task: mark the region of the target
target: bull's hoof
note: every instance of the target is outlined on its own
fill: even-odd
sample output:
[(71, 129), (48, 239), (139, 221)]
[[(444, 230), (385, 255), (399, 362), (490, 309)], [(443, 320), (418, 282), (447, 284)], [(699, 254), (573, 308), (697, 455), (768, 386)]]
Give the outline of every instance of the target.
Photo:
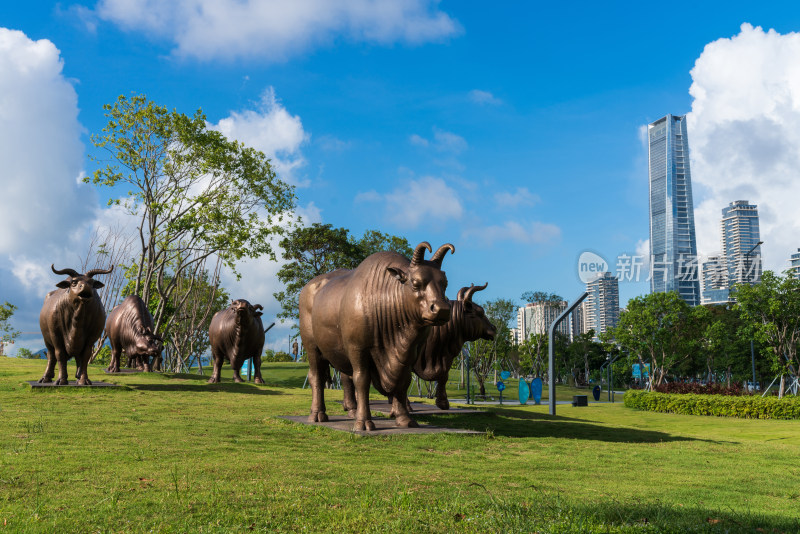
[(116, 367), (109, 366), (106, 370), (107, 373), (119, 373), (120, 371), (119, 367), (118, 366)]
[(55, 383), (55, 385), (68, 385), (69, 383), (67, 378), (58, 378)]
[(152, 372), (152, 370), (149, 365), (145, 365), (143, 370), (145, 371), (143, 372)]
[(347, 414), (348, 418), (355, 419), (357, 415), (356, 409), (349, 409), (348, 411), (347, 409)]
[(238, 377), (234, 377), (234, 381), (237, 383), (242, 383), (245, 381), (242, 378)]
[(265, 383), (263, 379), (261, 377), (257, 377), (254, 379), (254, 383), (257, 384), (261, 384), (263, 385)]
[(375, 431), (375, 423), (371, 420), (362, 421), (356, 420), (354, 427), (354, 431)]
[(53, 377), (50, 377), (46, 375), (39, 379), (38, 383), (52, 383), (53, 381)]
[(328, 417), (326, 412), (314, 412), (312, 411), (309, 416), (308, 421), (309, 423), (324, 422), (328, 422)]
[(85, 377), (78, 380), (77, 384), (80, 386), (92, 385), (92, 382), (87, 378), (89, 377)]
[(420, 425), (413, 419), (406, 415), (407, 416), (401, 416), (397, 417), (396, 422), (396, 426), (400, 428), (416, 428)]
[(449, 410), (450, 408), (449, 402), (448, 399), (438, 399), (436, 402), (436, 406), (442, 410)]
[(214, 383), (219, 383), (221, 378), (212, 376), (212, 377), (208, 379), (207, 383), (211, 384)]

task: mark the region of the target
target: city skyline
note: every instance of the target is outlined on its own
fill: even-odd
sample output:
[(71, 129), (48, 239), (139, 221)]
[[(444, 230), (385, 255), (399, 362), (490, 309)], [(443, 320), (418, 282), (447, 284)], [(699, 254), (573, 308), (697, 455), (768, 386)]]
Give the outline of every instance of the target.
[[(698, 251), (705, 255), (719, 249), (719, 210), (733, 200), (746, 199), (759, 206), (764, 269), (785, 270), (800, 228), (792, 201), (800, 192), (793, 170), (800, 167), (800, 113), (788, 104), (800, 98), (792, 73), (800, 53), (800, 11), (792, 5), (738, 3), (692, 5), (692, 18), (681, 23), (681, 40), (652, 40), (654, 6), (586, 5), (578, 18), (567, 7), (500, 3), (485, 10), (466, 2), (409, 0), (400, 11), (392, 3), (366, 2), (362, 10), (346, 0), (335, 14), (323, 2), (314, 17), (289, 3), (283, 10), (246, 4), (210, 19), (178, 2), (156, 6), (162, 24), (135, 14), (155, 12), (153, 3), (132, 2), (126, 11), (117, 0), (99, 0), (54, 5), (43, 1), (0, 6), (0, 94), (8, 112), (0, 115), (0, 146), (3, 225), (0, 229), (0, 299), (19, 306), (11, 322), (22, 332), (36, 331), (42, 299), (57, 281), (48, 268), (82, 265), (89, 237), (97, 227), (129, 223), (116, 201), (125, 199), (126, 189), (97, 189), (80, 181), (100, 166), (105, 154), (90, 141), (107, 123), (102, 108), (122, 95), (143, 94), (156, 103), (189, 115), (201, 107), (211, 127), (263, 152), (272, 160), (277, 176), (296, 187), (298, 212), (305, 225), (318, 222), (348, 229), (357, 238), (370, 228), (405, 237), (411, 242), (454, 243), (457, 252), (444, 263), (452, 288), (490, 282), (478, 301), (507, 298), (519, 304), (524, 291), (556, 292), (570, 302), (585, 289), (575, 264), (585, 250), (609, 260), (605, 270), (616, 272), (618, 257), (649, 257), (646, 126), (668, 113), (681, 113), (688, 123)], [(231, 295), (264, 305), (265, 316), (274, 318), (279, 308), (272, 294), (281, 289), (274, 276), (281, 263), (262, 256), (239, 264), (240, 279), (226, 270), (222, 283)], [(619, 281), (620, 304), (649, 291), (648, 265), (639, 265), (641, 276)], [(267, 347), (286, 350), (292, 330), (280, 322), (268, 335)], [(16, 343), (34, 350), (42, 347), (32, 336)], [(578, 37), (564, 40), (564, 27)]]

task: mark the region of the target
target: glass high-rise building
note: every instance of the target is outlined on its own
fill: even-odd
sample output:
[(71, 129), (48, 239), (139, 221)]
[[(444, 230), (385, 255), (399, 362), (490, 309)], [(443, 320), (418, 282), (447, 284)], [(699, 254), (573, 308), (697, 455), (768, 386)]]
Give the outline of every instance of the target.
[(744, 200), (732, 202), (722, 210), (722, 218), (721, 222), (723, 254), (727, 261), (728, 287), (733, 288), (736, 283), (756, 283), (760, 281), (761, 273), (761, 260), (759, 220), (757, 206)]
[(677, 291), (686, 302), (693, 306), (700, 304), (701, 299), (692, 194), (686, 117), (668, 115), (648, 125), (648, 138), (650, 209), (651, 292)]
[(593, 280), (587, 283), (586, 289), (588, 296), (582, 304), (584, 320), (583, 333), (594, 330), (595, 334), (594, 339), (599, 341), (599, 334), (604, 333), (609, 329), (617, 326), (620, 312), (619, 303), (619, 279), (610, 272), (605, 272)]
[(798, 251), (790, 256), (790, 267), (789, 272), (794, 276), (800, 280), (800, 248), (798, 248)]

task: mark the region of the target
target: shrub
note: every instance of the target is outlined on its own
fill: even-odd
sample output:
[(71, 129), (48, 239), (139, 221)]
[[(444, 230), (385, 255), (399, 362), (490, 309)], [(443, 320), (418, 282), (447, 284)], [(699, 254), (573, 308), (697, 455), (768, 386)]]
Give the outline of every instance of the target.
[(24, 347), (20, 347), (17, 351), (17, 357), (27, 359), (38, 359), (40, 354), (35, 353)]
[(650, 411), (691, 415), (703, 415), (748, 418), (771, 419), (800, 419), (800, 397), (791, 396), (780, 399), (773, 397), (694, 394), (672, 394), (634, 390), (628, 390), (624, 396), (624, 405), (631, 408)]
[(103, 345), (94, 358), (93, 363), (101, 365), (106, 365), (110, 364), (111, 358), (111, 347), (108, 345)]
[(283, 351), (275, 351), (271, 349), (266, 349), (264, 354), (262, 358), (262, 362), (274, 363), (283, 362), (292, 362), (294, 361), (293, 357), (289, 354)]
[(707, 394), (732, 396), (751, 395), (752, 393), (745, 389), (742, 384), (733, 382), (730, 386), (720, 383), (703, 384), (696, 382), (671, 382), (669, 383), (663, 383), (655, 388), (655, 391), (662, 393), (685, 394)]

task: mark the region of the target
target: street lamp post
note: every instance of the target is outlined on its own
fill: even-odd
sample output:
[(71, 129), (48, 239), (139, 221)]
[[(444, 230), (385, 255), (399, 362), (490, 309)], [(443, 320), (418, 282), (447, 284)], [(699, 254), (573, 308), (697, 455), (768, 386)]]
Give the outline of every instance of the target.
[[(755, 388), (756, 380), (755, 368), (754, 351), (754, 344), (752, 338), (750, 341), (751, 355), (752, 377), (752, 387)], [(749, 270), (749, 257), (753, 252), (756, 248), (763, 244), (763, 241), (760, 241), (750, 249), (745, 255), (745, 263), (748, 264), (748, 272)]]

